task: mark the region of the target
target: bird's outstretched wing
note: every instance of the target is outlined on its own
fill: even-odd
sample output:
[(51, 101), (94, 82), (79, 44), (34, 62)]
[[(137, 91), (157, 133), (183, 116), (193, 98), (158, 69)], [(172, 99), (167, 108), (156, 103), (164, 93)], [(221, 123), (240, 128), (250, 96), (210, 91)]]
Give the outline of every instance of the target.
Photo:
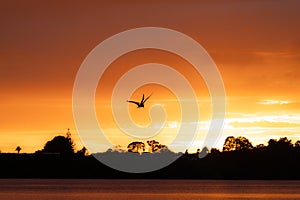
[[(151, 95), (147, 97), (147, 98), (142, 101), (144, 103), (150, 98), (152, 94)], [(143, 97), (144, 97), (144, 96), (143, 95)]]
[(144, 100), (144, 94), (143, 94), (141, 102), (145, 101)]
[(127, 102), (132, 103), (133, 103), (139, 106), (140, 103), (139, 102), (127, 100)]

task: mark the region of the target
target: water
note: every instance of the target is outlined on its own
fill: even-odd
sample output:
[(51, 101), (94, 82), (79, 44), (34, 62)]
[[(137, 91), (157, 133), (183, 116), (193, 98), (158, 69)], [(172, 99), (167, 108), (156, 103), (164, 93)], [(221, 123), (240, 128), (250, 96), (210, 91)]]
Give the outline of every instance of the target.
[(0, 200), (26, 200), (41, 199), (46, 200), (51, 199), (78, 200), (85, 199), (89, 200), (110, 199), (116, 199), (121, 200), (128, 199), (132, 200), (143, 199), (164, 199), (168, 200), (173, 199), (249, 199), (300, 199), (300, 181), (245, 181), (201, 180), (97, 180), (73, 179), (69, 180), (63, 179), (0, 179)]

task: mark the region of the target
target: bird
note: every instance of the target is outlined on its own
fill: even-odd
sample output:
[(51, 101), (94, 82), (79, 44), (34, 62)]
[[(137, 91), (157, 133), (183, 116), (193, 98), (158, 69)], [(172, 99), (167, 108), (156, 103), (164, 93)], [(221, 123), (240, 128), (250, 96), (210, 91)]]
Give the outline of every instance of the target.
[(131, 101), (132, 100), (127, 100), (127, 102), (136, 104), (137, 106), (137, 108), (144, 108), (144, 104), (151, 96), (151, 95), (146, 98), (144, 98), (144, 94), (143, 94), (141, 102)]

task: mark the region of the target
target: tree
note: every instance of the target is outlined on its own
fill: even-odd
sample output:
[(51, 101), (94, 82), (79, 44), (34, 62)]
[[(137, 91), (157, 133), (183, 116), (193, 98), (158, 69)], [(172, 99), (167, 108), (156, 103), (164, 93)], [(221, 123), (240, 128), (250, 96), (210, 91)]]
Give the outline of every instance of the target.
[(280, 138), (277, 143), (279, 145), (282, 147), (289, 148), (291, 148), (293, 145), (291, 141), (292, 140), (287, 139), (287, 137), (282, 137), (284, 138)]
[(186, 149), (184, 154), (186, 155), (190, 154), (188, 152), (188, 149)]
[(296, 141), (295, 146), (294, 144), (295, 148), (300, 149), (300, 140)]
[(224, 143), (223, 147), (223, 151), (234, 151), (235, 149), (235, 138), (232, 136), (228, 136), (230, 137), (227, 137)]
[(66, 137), (62, 136), (57, 136), (52, 139), (52, 140), (47, 142), (41, 152), (48, 153), (58, 153), (62, 155), (69, 155), (74, 153), (74, 144), (71, 138), (69, 131), (68, 132)]
[(219, 154), (220, 152), (220, 150), (216, 148), (212, 148), (210, 151), (211, 154)]
[(268, 148), (273, 150), (284, 151), (288, 151), (292, 149), (293, 145), (291, 141), (292, 140), (287, 139), (287, 137), (283, 137), (283, 138), (278, 139), (280, 140), (270, 139), (268, 142)]
[(272, 139), (271, 138), (268, 142), (268, 146), (271, 147), (275, 145), (276, 145), (277, 141), (278, 140)]
[(135, 141), (135, 142), (130, 143), (127, 147), (128, 152), (137, 153), (141, 153), (145, 151), (145, 144), (142, 142)]
[(75, 153), (78, 155), (83, 156), (87, 156), (88, 155), (88, 151), (85, 146), (84, 148), (83, 146), (83, 148)]
[(149, 146), (149, 152), (158, 152), (163, 149), (167, 148), (166, 145), (163, 145), (159, 143), (160, 142), (153, 140), (149, 140), (151, 141), (147, 141), (147, 143)]
[(252, 144), (247, 138), (240, 136), (236, 138), (232, 137), (234, 136), (230, 136), (228, 137), (227, 137), (224, 143), (223, 147), (223, 151), (233, 151), (238, 150), (253, 149), (253, 145)]
[(268, 146), (271, 147), (292, 147), (293, 145), (291, 141), (292, 140), (288, 140), (287, 137), (283, 137), (283, 138), (278, 139), (280, 140), (270, 139), (268, 142)]
[(20, 145), (19, 147), (18, 145), (15, 150), (19, 153), (18, 154), (20, 153), (21, 149)]
[(236, 150), (251, 149), (253, 149), (253, 145), (252, 144), (247, 138), (239, 136), (240, 137), (237, 137), (235, 141), (236, 143)]

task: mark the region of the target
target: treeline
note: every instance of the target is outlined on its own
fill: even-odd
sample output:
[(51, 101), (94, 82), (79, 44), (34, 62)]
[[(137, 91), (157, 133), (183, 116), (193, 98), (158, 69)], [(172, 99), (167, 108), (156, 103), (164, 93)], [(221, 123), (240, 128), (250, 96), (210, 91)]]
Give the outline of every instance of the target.
[[(88, 155), (85, 148), (78, 151), (74, 151), (74, 144), (70, 135), (65, 136), (57, 136), (50, 141), (46, 142), (44, 148), (33, 154), (0, 154), (0, 177), (3, 178), (156, 178), (179, 179), (300, 179), (300, 142), (293, 143), (288, 138), (284, 137), (277, 140), (273, 139), (269, 140), (267, 145), (261, 145), (253, 146), (251, 142), (246, 138), (242, 137), (229, 137), (225, 140), (222, 151), (217, 149), (204, 149), (201, 151), (209, 151), (207, 156), (201, 159), (198, 157), (201, 152), (200, 148), (196, 153), (182, 153), (182, 156), (169, 166), (153, 172), (137, 174), (126, 173), (115, 170), (101, 163), (92, 155)], [(118, 148), (110, 149), (106, 153), (112, 153), (125, 155), (134, 153), (140, 156), (145, 156), (150, 153), (159, 153), (161, 154), (170, 152), (166, 146), (162, 145), (155, 141), (148, 141), (146, 149), (146, 144), (138, 142), (133, 142), (128, 145), (126, 150)], [(148, 153), (145, 152), (148, 147)]]

